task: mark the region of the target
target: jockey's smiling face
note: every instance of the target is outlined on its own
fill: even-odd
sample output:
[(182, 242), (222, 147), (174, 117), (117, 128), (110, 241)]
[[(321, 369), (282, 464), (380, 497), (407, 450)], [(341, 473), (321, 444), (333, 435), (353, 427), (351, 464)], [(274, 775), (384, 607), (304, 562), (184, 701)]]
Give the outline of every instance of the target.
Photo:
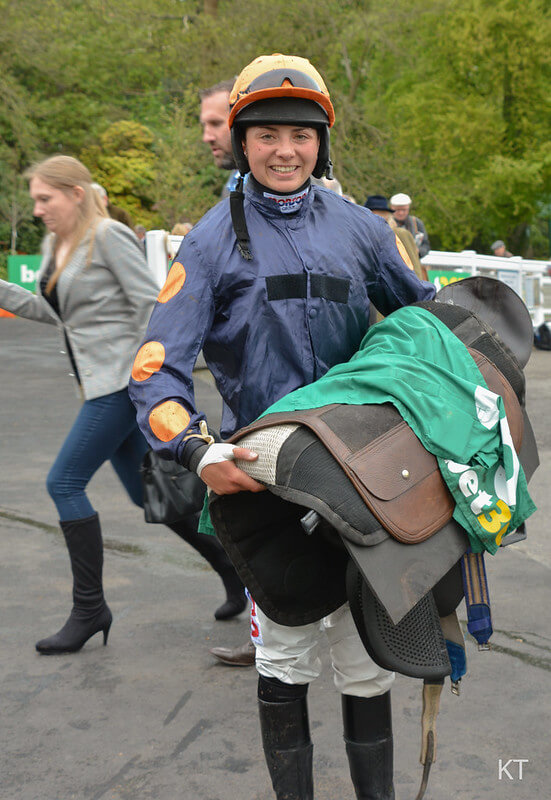
[(271, 125), (248, 127), (242, 145), (244, 152), (248, 160), (251, 172), (258, 182), (271, 189), (279, 192), (290, 193), (298, 189), (311, 175), (317, 161), (319, 145), (319, 135), (316, 128), (287, 125)]

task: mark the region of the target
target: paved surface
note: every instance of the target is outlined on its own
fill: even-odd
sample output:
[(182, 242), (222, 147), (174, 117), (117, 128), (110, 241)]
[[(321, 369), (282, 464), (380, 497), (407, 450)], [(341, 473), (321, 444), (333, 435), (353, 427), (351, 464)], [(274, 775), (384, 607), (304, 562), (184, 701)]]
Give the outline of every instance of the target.
[[(10, 800), (268, 800), (272, 795), (258, 740), (255, 670), (222, 667), (207, 652), (215, 644), (242, 643), (247, 635), (246, 614), (236, 621), (217, 623), (211, 614), (223, 597), (220, 581), (199, 556), (162, 526), (148, 526), (124, 494), (110, 466), (103, 467), (93, 481), (89, 493), (100, 513), (106, 537), (105, 584), (115, 619), (107, 648), (96, 635), (79, 654), (42, 658), (34, 652), (34, 641), (57, 630), (69, 612), (70, 580), (65, 544), (55, 525), (56, 513), (44, 487), (45, 475), (79, 406), (53, 329), (16, 319), (0, 319), (2, 363), (0, 415), (1, 424), (0, 527), (2, 542), (0, 597), (0, 678), (2, 689), (0, 717), (0, 798)], [(495, 632), (492, 652), (480, 653), (468, 642), (469, 672), (458, 699), (445, 688), (438, 728), (438, 755), (426, 797), (430, 800), (532, 800), (549, 796), (549, 672), (551, 667), (549, 614), (550, 540), (548, 534), (551, 494), (548, 489), (551, 454), (550, 399), (551, 353), (535, 351), (528, 367), (529, 404), (543, 462), (530, 487), (539, 510), (529, 523), (529, 542), (507, 548), (489, 561)], [(315, 741), (316, 800), (353, 800), (342, 742), (339, 704), (324, 655), (325, 673), (310, 689), (311, 725)], [(420, 778), (419, 749), (420, 683), (400, 677), (393, 692), (397, 800), (414, 800)], [(216, 418), (219, 404), (209, 382), (197, 377), (199, 402)], [(498, 780), (499, 759), (525, 759), (521, 782), (518, 762), (513, 762)]]

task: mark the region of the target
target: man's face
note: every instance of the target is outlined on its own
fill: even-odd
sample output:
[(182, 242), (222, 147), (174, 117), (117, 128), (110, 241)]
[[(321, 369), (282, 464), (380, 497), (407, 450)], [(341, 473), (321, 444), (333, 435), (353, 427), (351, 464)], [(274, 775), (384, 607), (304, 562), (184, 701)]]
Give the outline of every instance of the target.
[(399, 222), (404, 221), (407, 217), (409, 213), (410, 205), (401, 205), (399, 206), (392, 206), (393, 210), (395, 219)]
[(221, 91), (205, 98), (201, 101), (200, 122), (203, 130), (202, 141), (210, 146), (214, 160), (217, 166), (223, 169), (230, 170), (236, 168), (232, 152), (230, 130), (228, 126), (229, 110), (229, 93)]
[(494, 251), (494, 255), (498, 257), (502, 257), (505, 255), (506, 249), (504, 245), (502, 246), (497, 247)]

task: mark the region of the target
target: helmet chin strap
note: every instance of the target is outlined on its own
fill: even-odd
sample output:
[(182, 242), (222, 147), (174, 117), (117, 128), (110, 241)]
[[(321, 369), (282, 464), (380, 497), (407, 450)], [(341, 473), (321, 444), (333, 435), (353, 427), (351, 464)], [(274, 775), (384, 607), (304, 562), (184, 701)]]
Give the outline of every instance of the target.
[[(240, 254), (244, 259), (248, 261), (252, 260), (252, 255), (250, 247), (250, 240), (244, 212), (244, 198), (243, 183), (244, 177), (241, 173), (237, 182), (236, 188), (230, 194), (230, 212), (232, 221), (232, 225), (237, 239), (237, 247)], [(266, 194), (275, 195), (282, 197), (293, 197), (308, 188), (310, 184), (310, 177), (298, 188), (290, 192), (280, 192), (262, 184), (251, 175), (250, 181), (255, 183), (258, 188)]]
[(250, 250), (250, 239), (246, 222), (244, 210), (243, 174), (240, 174), (235, 190), (231, 191), (230, 196), (230, 209), (232, 224), (237, 240), (237, 247), (240, 254), (244, 259), (248, 261), (252, 260), (252, 254)]

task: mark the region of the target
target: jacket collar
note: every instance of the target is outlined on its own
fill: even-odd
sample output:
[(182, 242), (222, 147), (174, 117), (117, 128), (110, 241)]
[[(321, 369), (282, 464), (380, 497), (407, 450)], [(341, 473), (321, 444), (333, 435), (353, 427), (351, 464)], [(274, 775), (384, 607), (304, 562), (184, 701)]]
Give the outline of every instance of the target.
[(277, 192), (259, 183), (251, 174), (245, 187), (245, 195), (249, 201), (263, 213), (271, 217), (296, 219), (303, 216), (311, 205), (313, 193), (310, 178), (295, 191), (289, 194)]

